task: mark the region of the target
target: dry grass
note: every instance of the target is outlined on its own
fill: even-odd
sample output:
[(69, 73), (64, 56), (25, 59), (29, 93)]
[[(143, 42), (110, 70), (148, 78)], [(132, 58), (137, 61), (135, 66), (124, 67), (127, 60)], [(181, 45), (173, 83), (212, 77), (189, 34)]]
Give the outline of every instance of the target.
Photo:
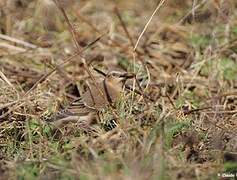
[(218, 173), (234, 173), (237, 169), (237, 40), (237, 5), (234, 0), (224, 1), (219, 0), (199, 1), (166, 1), (152, 19), (143, 33), (143, 29), (157, 6), (157, 2), (140, 0), (120, 1), (73, 1), (70, 5), (60, 0), (58, 6), (51, 0), (38, 1), (28, 0), (1, 0), (0, 5), (0, 116), (0, 174), (2, 179), (175, 179), (218, 179)]

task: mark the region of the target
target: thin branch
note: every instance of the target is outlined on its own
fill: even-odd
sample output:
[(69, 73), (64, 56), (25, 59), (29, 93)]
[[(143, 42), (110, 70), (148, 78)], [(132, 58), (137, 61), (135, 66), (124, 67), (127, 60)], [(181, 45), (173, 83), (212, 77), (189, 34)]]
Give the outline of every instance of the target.
[(161, 0), (159, 4), (158, 4), (156, 8), (152, 14), (150, 18), (143, 29), (143, 30), (139, 36), (139, 37), (135, 45), (134, 50), (135, 52), (136, 50), (138, 45), (141, 39), (148, 27), (152, 20), (154, 16), (161, 7), (165, 2), (167, 0)]
[(0, 48), (4, 48), (9, 49), (13, 51), (22, 52), (26, 52), (26, 49), (18, 47), (5, 43), (0, 43)]
[(177, 24), (182, 24), (189, 15), (194, 13), (195, 11), (196, 10), (208, 1), (206, 0), (204, 0), (198, 4), (191, 9), (188, 13), (179, 20)]
[(128, 30), (124, 21), (123, 20), (117, 7), (114, 8), (115, 13), (117, 16), (121, 24), (123, 29), (127, 36), (129, 40), (131, 45), (133, 46), (131, 47), (135, 47), (135, 45), (131, 36)]
[(4, 39), (3, 40), (12, 42), (18, 44), (22, 45), (29, 48), (33, 49), (37, 48), (37, 46), (33, 44), (26, 42), (22, 40), (17, 39), (13, 37), (11, 37), (7, 35), (0, 34), (0, 39)]
[(76, 36), (76, 32), (67, 15), (63, 7), (59, 4), (58, 0), (54, 0), (55, 3), (59, 9), (62, 13), (68, 26), (69, 30), (70, 31), (74, 42), (76, 46), (77, 50), (80, 50), (81, 48), (77, 40)]

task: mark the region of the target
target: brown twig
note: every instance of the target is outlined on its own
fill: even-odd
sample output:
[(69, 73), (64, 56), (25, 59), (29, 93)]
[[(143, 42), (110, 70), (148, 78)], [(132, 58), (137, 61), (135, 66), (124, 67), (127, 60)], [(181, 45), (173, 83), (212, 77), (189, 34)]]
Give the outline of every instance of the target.
[(140, 34), (136, 43), (134, 47), (134, 50), (135, 52), (141, 39), (148, 27), (152, 20), (154, 16), (165, 2), (167, 0), (161, 0), (154, 11), (153, 12), (145, 26)]
[(118, 8), (115, 6), (114, 11), (118, 18), (121, 24), (123, 29), (129, 40), (131, 45), (132, 45), (133, 49), (135, 46), (135, 45), (131, 36), (126, 26), (126, 25), (121, 16)]
[(165, 95), (168, 99), (174, 110), (178, 110), (177, 109), (173, 101), (167, 92)]
[(77, 48), (77, 50), (80, 50), (81, 48), (77, 40), (76, 36), (76, 32), (72, 24), (71, 24), (69, 19), (63, 7), (59, 4), (58, 0), (54, 0), (55, 3), (59, 9), (62, 13), (65, 19), (68, 26), (69, 30), (70, 31), (74, 42)]

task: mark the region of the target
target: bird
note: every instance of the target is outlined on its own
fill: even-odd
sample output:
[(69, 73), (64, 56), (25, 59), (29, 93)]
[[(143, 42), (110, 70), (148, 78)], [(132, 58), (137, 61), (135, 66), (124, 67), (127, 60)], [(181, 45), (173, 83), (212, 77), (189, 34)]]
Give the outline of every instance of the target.
[(123, 90), (123, 79), (121, 78), (116, 77), (112, 75), (110, 75), (103, 78), (105, 79), (87, 82), (88, 86), (87, 90), (83, 93), (82, 94), (80, 98), (70, 103), (67, 107), (62, 109), (57, 112), (51, 117), (47, 119), (47, 121), (59, 127), (70, 122), (82, 122), (89, 123), (93, 121), (95, 119), (96, 113), (101, 111), (105, 108), (112, 105), (119, 100), (120, 97)]

